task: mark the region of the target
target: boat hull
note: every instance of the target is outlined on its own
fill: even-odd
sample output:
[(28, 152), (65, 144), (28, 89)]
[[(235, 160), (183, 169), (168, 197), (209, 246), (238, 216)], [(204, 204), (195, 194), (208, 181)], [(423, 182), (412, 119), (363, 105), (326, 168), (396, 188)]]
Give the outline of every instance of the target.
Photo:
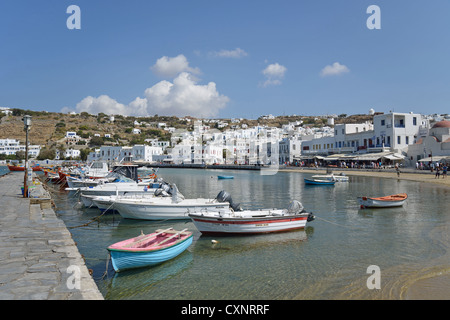
[(310, 179), (304, 178), (305, 184), (312, 185), (319, 185), (330, 186), (335, 185), (335, 181), (322, 180), (316, 179)]
[(111, 259), (113, 267), (116, 272), (120, 272), (126, 270), (145, 267), (148, 267), (156, 265), (172, 259), (184, 252), (193, 242), (193, 237), (192, 235), (180, 243), (173, 246), (154, 251), (140, 252), (114, 250), (108, 249), (111, 255)]
[(215, 202), (193, 203), (189, 204), (185, 203), (173, 203), (169, 202), (165, 204), (157, 203), (126, 201), (119, 201), (114, 202), (113, 208), (124, 218), (130, 219), (147, 220), (169, 220), (190, 219), (188, 215), (191, 212), (195, 212), (203, 210), (211, 210), (215, 211), (222, 210), (228, 210), (230, 204), (226, 203), (213, 203)]
[(406, 194), (400, 194), (402, 195), (397, 195), (385, 197), (376, 198), (364, 197), (358, 197), (357, 200), (361, 207), (366, 208), (382, 208), (397, 207), (402, 206), (405, 202), (407, 198)]
[(314, 179), (315, 179), (331, 181), (340, 182), (349, 182), (349, 178), (348, 176), (334, 175), (315, 175), (311, 177)]
[(208, 216), (199, 213), (189, 215), (197, 229), (203, 234), (216, 235), (235, 235), (255, 234), (268, 233), (283, 232), (305, 228), (309, 214), (305, 214), (282, 216), (274, 217), (276, 216), (264, 217), (265, 218), (257, 217), (251, 218)]
[[(25, 171), (25, 167), (21, 166), (13, 166), (9, 165), (7, 166), (10, 171)], [(32, 169), (34, 171), (42, 171), (42, 168), (38, 166), (33, 166)]]
[(134, 195), (145, 194), (154, 194), (156, 188), (146, 188), (146, 186), (140, 186), (136, 184), (126, 185), (123, 183), (118, 183), (118, 186), (116, 186), (112, 183), (106, 183), (108, 184), (101, 185), (94, 187), (88, 187), (80, 188), (81, 200), (85, 207), (94, 207), (96, 206), (92, 199), (96, 196), (104, 196), (123, 195), (128, 194), (126, 195), (136, 194)]

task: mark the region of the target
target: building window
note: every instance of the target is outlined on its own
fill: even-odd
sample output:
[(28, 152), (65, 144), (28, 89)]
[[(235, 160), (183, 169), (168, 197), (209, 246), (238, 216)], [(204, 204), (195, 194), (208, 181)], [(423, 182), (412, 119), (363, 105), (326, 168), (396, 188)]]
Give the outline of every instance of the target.
[(407, 135), (406, 138), (404, 139), (406, 139), (405, 143), (408, 144), (409, 144), (409, 138)]
[(385, 126), (385, 120), (381, 120), (381, 125), (384, 126)]
[(417, 124), (417, 117), (413, 117), (413, 125), (416, 126)]
[(401, 144), (401, 136), (398, 136), (397, 139), (397, 143), (400, 144)]

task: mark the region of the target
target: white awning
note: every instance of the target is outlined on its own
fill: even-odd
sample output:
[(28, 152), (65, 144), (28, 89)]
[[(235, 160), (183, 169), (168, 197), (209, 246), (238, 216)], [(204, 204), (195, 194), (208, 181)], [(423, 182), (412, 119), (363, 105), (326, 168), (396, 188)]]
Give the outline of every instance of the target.
[(431, 162), (429, 161), (436, 162), (441, 161), (443, 159), (449, 160), (445, 158), (449, 158), (449, 156), (432, 156), (434, 157), (430, 157), (424, 158), (419, 160), (419, 162)]
[(355, 157), (355, 160), (364, 161), (374, 161), (382, 158), (388, 155), (390, 153), (382, 152), (380, 153), (369, 153), (358, 155), (359, 156)]
[(382, 158), (385, 158), (391, 160), (404, 160), (405, 156), (404, 156), (400, 154), (389, 154), (391, 155), (387, 155)]

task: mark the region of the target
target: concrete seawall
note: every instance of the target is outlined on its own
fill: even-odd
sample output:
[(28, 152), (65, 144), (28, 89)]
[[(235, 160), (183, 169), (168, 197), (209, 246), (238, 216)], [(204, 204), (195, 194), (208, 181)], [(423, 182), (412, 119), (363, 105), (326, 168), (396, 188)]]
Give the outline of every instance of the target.
[(23, 172), (12, 172), (0, 178), (0, 299), (5, 300), (104, 300), (90, 274), (78, 249), (63, 221), (57, 217), (51, 206), (51, 200), (42, 186), (36, 186), (31, 196), (35, 196), (39, 198), (23, 198), (21, 194), (21, 186), (23, 186)]

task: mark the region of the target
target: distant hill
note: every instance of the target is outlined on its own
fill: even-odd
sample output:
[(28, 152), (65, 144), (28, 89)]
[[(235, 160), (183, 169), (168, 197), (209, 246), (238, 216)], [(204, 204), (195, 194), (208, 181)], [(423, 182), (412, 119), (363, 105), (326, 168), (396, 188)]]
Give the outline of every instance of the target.
[[(191, 118), (190, 122), (180, 118), (167, 116), (139, 117), (126, 117), (119, 115), (114, 115), (114, 121), (110, 122), (110, 118), (107, 114), (92, 115), (85, 112), (78, 114), (69, 114), (46, 112), (40, 112), (18, 109), (12, 109), (14, 114), (7, 116), (0, 114), (0, 139), (17, 139), (25, 143), (25, 133), (22, 118), (24, 114), (32, 115), (32, 124), (29, 134), (30, 144), (46, 145), (50, 147), (55, 147), (63, 142), (66, 131), (73, 131), (83, 137), (92, 137), (98, 133), (102, 138), (106, 134), (110, 134), (113, 139), (107, 139), (114, 144), (120, 140), (131, 144), (142, 143), (145, 138), (157, 138), (161, 140), (170, 140), (170, 134), (166, 131), (157, 127), (158, 123), (164, 122), (169, 127), (179, 129), (192, 130), (195, 118)], [(273, 119), (260, 119), (255, 120), (243, 119), (238, 125), (246, 124), (249, 128), (256, 125), (263, 125), (279, 127), (290, 122), (302, 120), (304, 126), (317, 127), (327, 125), (327, 117), (301, 116), (278, 116)], [(372, 121), (373, 115), (341, 115), (334, 120), (335, 124), (344, 123), (362, 123), (366, 121)], [(130, 131), (134, 128), (141, 129), (142, 134), (136, 135)], [(230, 119), (220, 119), (228, 122), (229, 126), (221, 130), (229, 129), (232, 124)], [(135, 125), (135, 121), (145, 122), (145, 125)], [(209, 124), (213, 129), (215, 124)]]

